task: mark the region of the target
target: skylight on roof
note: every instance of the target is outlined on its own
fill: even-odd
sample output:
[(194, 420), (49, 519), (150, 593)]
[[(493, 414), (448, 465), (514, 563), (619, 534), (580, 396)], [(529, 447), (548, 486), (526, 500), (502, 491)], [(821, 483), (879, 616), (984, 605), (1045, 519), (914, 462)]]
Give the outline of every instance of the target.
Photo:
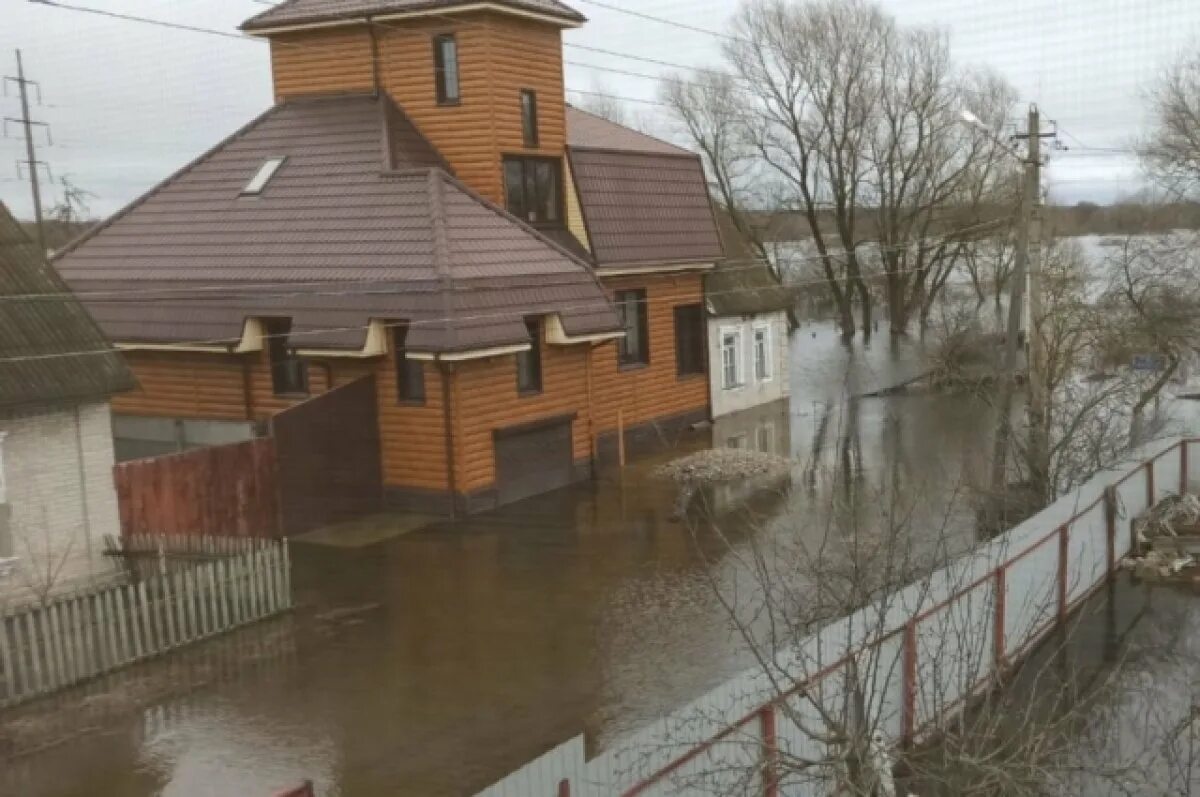
[(257, 195), (262, 192), (270, 180), (282, 165), (287, 158), (282, 157), (270, 158), (263, 163), (255, 174), (242, 190), (241, 195)]

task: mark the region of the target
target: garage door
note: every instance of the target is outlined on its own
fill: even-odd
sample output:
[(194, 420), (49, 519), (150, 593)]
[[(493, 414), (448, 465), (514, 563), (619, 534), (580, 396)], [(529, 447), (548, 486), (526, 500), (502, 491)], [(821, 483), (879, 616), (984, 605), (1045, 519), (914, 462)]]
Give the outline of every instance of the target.
[(497, 431), (495, 435), (495, 449), (498, 501), (505, 504), (565, 486), (571, 483), (573, 461), (572, 450), (572, 419), (568, 417), (532, 425), (525, 425)]

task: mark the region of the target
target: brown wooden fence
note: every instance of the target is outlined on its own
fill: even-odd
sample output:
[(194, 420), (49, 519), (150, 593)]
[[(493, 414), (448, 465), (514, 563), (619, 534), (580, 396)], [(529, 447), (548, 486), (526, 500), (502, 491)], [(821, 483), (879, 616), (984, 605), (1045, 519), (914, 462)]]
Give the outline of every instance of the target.
[(382, 501), (382, 483), (375, 378), (368, 376), (310, 399), (278, 414), (271, 420), (271, 433), (276, 445), (282, 530), (287, 534), (297, 534), (325, 525), (378, 511)]
[(366, 377), (291, 407), (272, 418), (270, 437), (121, 463), (114, 467), (123, 536), (164, 535), (267, 537), (297, 534), (325, 525), (378, 511), (383, 499), (375, 379)]
[(114, 471), (123, 535), (186, 535), (274, 537), (279, 535), (279, 495), (275, 443), (270, 437), (117, 464)]

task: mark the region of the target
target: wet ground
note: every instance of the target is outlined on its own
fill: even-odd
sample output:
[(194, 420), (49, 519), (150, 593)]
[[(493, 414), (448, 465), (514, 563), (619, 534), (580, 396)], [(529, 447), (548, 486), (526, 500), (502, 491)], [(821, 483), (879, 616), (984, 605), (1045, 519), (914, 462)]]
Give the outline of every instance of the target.
[[(270, 795), (307, 777), (322, 795), (458, 795), (472, 792), (583, 729), (599, 746), (702, 693), (749, 663), (710, 579), (727, 586), (743, 577), (728, 547), (824, 523), (835, 495), (869, 519), (881, 513), (890, 496), (905, 495), (909, 521), (936, 534), (949, 529), (967, 547), (973, 535), (963, 484), (983, 463), (991, 428), (983, 406), (960, 397), (908, 395), (856, 400), (851, 397), (906, 381), (923, 369), (919, 343), (887, 341), (845, 350), (827, 325), (798, 329), (793, 340), (792, 396), (788, 403), (672, 440), (668, 450), (640, 459), (628, 470), (453, 525), (436, 525), (405, 533), (406, 518), (379, 518), (361, 538), (372, 542), (356, 547), (316, 544), (293, 546), (298, 610), (285, 629), (264, 625), (258, 633), (287, 635), (276, 666), (236, 676), (215, 675), (183, 696), (154, 700), (123, 713), (115, 710), (86, 734), (4, 765), (0, 794), (93, 797)], [(715, 496), (713, 517), (694, 525), (672, 521), (673, 487), (648, 477), (653, 467), (683, 453), (729, 442), (731, 429), (739, 444), (791, 455), (799, 462), (791, 491), (762, 493), (747, 505)]]

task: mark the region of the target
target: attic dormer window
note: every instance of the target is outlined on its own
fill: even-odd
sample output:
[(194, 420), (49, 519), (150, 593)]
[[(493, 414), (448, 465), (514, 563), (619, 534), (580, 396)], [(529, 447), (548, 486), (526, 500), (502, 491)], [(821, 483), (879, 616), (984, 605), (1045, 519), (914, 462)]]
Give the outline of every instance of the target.
[(260, 195), (268, 183), (285, 161), (283, 157), (267, 159), (242, 190), (241, 195)]

